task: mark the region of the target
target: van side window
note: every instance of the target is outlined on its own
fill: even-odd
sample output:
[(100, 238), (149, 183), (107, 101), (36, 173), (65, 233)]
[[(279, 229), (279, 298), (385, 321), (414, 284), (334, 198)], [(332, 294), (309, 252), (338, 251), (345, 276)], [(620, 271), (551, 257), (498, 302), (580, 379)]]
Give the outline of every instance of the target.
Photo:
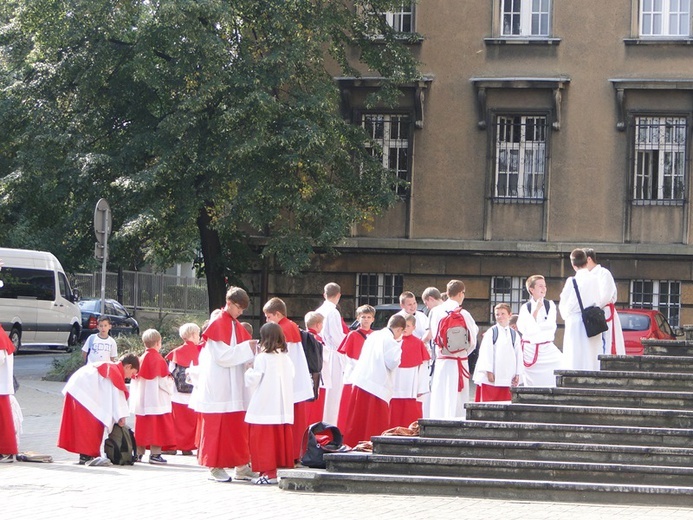
[(70, 286), (68, 281), (66, 277), (63, 272), (58, 272), (59, 289), (62, 296), (69, 301), (72, 301), (72, 294)]
[(0, 290), (0, 297), (7, 298), (20, 298), (55, 301), (55, 288), (54, 275), (53, 271), (34, 269), (5, 267), (2, 271), (1, 274), (4, 285)]

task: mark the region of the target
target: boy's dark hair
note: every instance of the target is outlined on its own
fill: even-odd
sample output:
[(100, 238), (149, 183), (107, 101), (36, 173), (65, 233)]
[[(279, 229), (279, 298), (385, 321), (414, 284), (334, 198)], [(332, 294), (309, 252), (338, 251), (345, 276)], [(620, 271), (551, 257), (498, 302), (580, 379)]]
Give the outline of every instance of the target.
[(585, 253), (586, 257), (592, 259), (596, 264), (597, 262), (597, 258), (595, 250), (592, 248), (584, 248), (583, 250)]
[(260, 327), (260, 345), (264, 352), (272, 353), (278, 351), (287, 353), (288, 349), (282, 328), (276, 323), (269, 322)]
[(97, 323), (107, 322), (110, 324), (112, 323), (110, 317), (106, 315), (100, 315), (97, 319)]
[(228, 290), (226, 294), (226, 301), (235, 303), (244, 310), (248, 308), (250, 303), (249, 297), (246, 291), (240, 287), (236, 287), (232, 286)]
[(391, 329), (394, 328), (399, 328), (404, 329), (406, 326), (406, 320), (402, 315), (396, 314), (389, 318), (388, 322), (387, 327)]
[(140, 361), (138, 356), (132, 353), (126, 353), (121, 357), (119, 361), (123, 366), (127, 365), (131, 365), (135, 369), (139, 371), (140, 365)]
[(263, 308), (263, 312), (267, 313), (274, 314), (278, 313), (285, 317), (287, 316), (287, 310), (285, 302), (281, 299), (277, 297), (273, 297), (264, 304)]
[(584, 250), (579, 248), (573, 250), (570, 255), (571, 264), (578, 268), (583, 268), (587, 263), (587, 256)]

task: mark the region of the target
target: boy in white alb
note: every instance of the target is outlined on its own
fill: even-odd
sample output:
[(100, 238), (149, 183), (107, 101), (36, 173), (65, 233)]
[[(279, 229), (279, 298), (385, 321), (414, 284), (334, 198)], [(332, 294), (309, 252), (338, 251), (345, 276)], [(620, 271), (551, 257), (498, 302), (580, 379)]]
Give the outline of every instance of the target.
[(337, 423), (342, 390), (343, 386), (344, 356), (337, 351), (346, 335), (343, 328), (343, 323), (337, 305), (341, 297), (341, 287), (335, 283), (328, 283), (324, 289), (324, 303), (316, 311), (324, 317), (322, 335), (325, 344), (324, 353), (324, 368), (322, 374), (323, 383), (325, 388), (325, 406), (323, 416), (324, 421), (333, 425)]
[(111, 323), (109, 317), (103, 315), (98, 317), (98, 333), (90, 335), (85, 342), (82, 348), (82, 358), (85, 363), (92, 363), (104, 361), (116, 362), (117, 356), (117, 344), (113, 337), (108, 336), (111, 329)]
[(517, 329), (522, 334), (521, 346), (522, 344), (524, 370), (522, 378), (524, 386), (533, 387), (556, 387), (556, 381), (554, 371), (561, 368), (563, 355), (554, 343), (555, 334), (557, 327), (556, 320), (557, 310), (553, 301), (546, 299), (547, 286), (543, 275), (533, 275), (528, 277), (525, 284), (530, 296), (530, 300), (521, 306), (517, 321)]
[[(431, 387), (430, 402), (430, 417), (437, 419), (450, 419), (459, 418), (464, 419), (466, 415), (465, 403), (469, 402), (469, 371), (468, 354), (476, 348), (478, 331), (478, 327), (469, 312), (461, 308), (465, 295), (465, 287), (463, 282), (459, 280), (451, 280), (447, 285), (448, 300), (431, 310), (431, 327), (435, 327), (436, 349), (436, 358)], [(469, 334), (469, 350), (460, 352), (450, 355), (442, 355), (442, 346), (437, 339), (441, 321), (451, 312), (459, 309), (465, 321)]]
[(496, 324), (487, 330), (483, 335), (473, 379), (477, 386), (475, 400), (477, 402), (502, 401), (509, 401), (511, 397), (510, 387), (518, 386), (523, 365), (519, 334), (508, 326), (512, 310), (508, 303), (499, 303), (494, 308), (494, 313), (496, 320)]
[(430, 354), (427, 348), (421, 340), (413, 334), (417, 325), (416, 317), (412, 315), (405, 316), (406, 325), (402, 337), (402, 353), (399, 366), (394, 370), (393, 383), (393, 394), (390, 403), (390, 429), (400, 426), (407, 427), (423, 416), (422, 402), (424, 396), (430, 392), (429, 366)]
[(398, 315), (394, 315), (389, 319), (387, 328), (374, 332), (368, 336), (352, 373), (352, 391), (346, 427), (343, 436), (344, 443), (350, 446), (356, 446), (360, 440), (370, 440), (371, 436), (379, 435), (389, 427), (389, 404), (393, 390), (393, 371), (400, 363), (402, 351), (400, 338), (406, 325), (405, 319)]
[(416, 322), (416, 326), (413, 333), (415, 337), (422, 339), (425, 337), (428, 326), (428, 317), (422, 312), (418, 310), (416, 296), (411, 291), (405, 291), (400, 295), (399, 300), (401, 310), (397, 313), (405, 318), (409, 315), (415, 316)]
[(620, 319), (615, 307), (617, 300), (617, 288), (613, 276), (609, 270), (598, 264), (595, 251), (591, 248), (585, 248), (584, 250), (587, 257), (587, 266), (591, 274), (595, 276), (598, 280), (600, 292), (600, 300), (598, 303), (604, 310), (609, 329), (602, 334), (603, 347), (602, 354), (621, 355), (626, 355), (625, 343)]

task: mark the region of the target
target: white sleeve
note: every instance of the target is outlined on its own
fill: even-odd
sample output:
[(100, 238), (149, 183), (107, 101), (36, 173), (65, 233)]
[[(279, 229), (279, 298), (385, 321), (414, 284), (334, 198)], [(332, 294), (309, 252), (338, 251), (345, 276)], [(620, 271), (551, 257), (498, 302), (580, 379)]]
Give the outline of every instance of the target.
[(231, 346), (220, 341), (212, 340), (208, 340), (205, 346), (215, 363), (223, 367), (230, 367), (237, 366), (252, 360), (254, 356), (249, 340)]
[(393, 370), (399, 366), (401, 359), (402, 350), (401, 347), (401, 342), (394, 340), (384, 340), (383, 343), (383, 352), (385, 364), (388, 370)]
[(5, 350), (0, 350), (0, 365), (4, 365), (6, 361), (7, 357), (7, 354)]

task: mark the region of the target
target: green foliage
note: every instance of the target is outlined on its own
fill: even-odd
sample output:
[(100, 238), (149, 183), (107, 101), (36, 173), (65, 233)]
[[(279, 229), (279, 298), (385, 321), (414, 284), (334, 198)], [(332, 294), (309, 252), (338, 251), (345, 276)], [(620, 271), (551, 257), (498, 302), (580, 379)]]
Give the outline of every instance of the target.
[[(386, 77), (382, 94), (396, 97), (396, 85), (418, 76), (410, 51), (378, 14), (401, 4), (393, 0), (198, 0), (10, 0), (0, 8), (0, 171), (0, 244), (53, 250), (70, 270), (91, 266), (93, 204), (103, 196), (112, 203), (114, 222), (111, 265), (131, 268), (146, 262), (165, 267), (178, 260), (194, 258), (201, 245), (207, 274), (218, 277), (239, 274), (251, 259), (239, 262), (225, 242), (247, 245), (250, 235), (266, 236), (264, 255), (275, 255), (284, 269), (293, 274), (306, 265), (314, 247), (328, 248), (348, 234), (350, 226), (381, 212), (395, 201), (392, 174), (368, 154), (365, 132), (339, 116), (339, 92), (332, 76), (364, 73)], [(220, 242), (218, 249), (204, 247), (208, 240)]]

